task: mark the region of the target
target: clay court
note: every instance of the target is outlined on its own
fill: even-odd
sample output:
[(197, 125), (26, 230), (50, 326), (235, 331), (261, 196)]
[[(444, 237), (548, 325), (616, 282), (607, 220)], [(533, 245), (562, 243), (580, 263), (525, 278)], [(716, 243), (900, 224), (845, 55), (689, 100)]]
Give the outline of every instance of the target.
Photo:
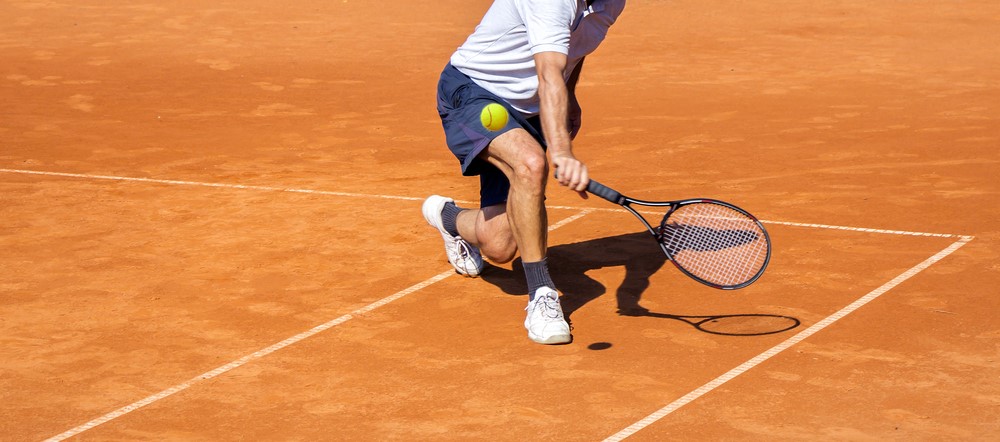
[(421, 200), (435, 192), (474, 205), (479, 190), (447, 150), (434, 104), (435, 83), (444, 63), (486, 11), (489, 0), (127, 2), (0, 0), (0, 403), (0, 440), (775, 440), (1000, 440), (1000, 229), (1000, 51), (1000, 3), (993, 1), (631, 1), (601, 48), (588, 59), (578, 90), (585, 114), (575, 150), (595, 178), (639, 199), (711, 197), (739, 204), (762, 219), (775, 246), (770, 266), (759, 282), (738, 291), (713, 290), (675, 270), (633, 216), (605, 201), (549, 186), (550, 264), (575, 336), (568, 346), (537, 346), (523, 332), (526, 284), (519, 264), (491, 265), (480, 279), (461, 278), (448, 266), (440, 238), (420, 217)]

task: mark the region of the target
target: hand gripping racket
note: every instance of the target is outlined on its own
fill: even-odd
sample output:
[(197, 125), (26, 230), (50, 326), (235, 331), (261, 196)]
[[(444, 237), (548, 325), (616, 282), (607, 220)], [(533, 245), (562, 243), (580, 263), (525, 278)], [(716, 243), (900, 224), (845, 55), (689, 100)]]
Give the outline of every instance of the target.
[[(667, 257), (681, 272), (702, 283), (715, 288), (728, 290), (746, 287), (758, 279), (763, 273), (770, 259), (771, 248), (768, 233), (760, 222), (745, 210), (725, 202), (706, 198), (656, 202), (630, 198), (592, 179), (587, 188), (588, 192), (621, 206), (636, 216), (653, 236)], [(667, 207), (667, 211), (659, 225), (654, 228), (632, 205)]]

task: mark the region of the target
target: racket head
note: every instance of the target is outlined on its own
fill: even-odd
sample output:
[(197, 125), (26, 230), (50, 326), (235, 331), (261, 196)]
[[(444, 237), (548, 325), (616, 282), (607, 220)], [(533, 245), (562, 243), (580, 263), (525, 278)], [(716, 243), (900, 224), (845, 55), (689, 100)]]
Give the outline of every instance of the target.
[(698, 281), (715, 288), (729, 290), (743, 288), (755, 282), (763, 273), (769, 262), (771, 254), (770, 238), (764, 226), (752, 215), (739, 207), (722, 201), (710, 199), (692, 199), (674, 203), (654, 231), (654, 235), (667, 256), (679, 270)]

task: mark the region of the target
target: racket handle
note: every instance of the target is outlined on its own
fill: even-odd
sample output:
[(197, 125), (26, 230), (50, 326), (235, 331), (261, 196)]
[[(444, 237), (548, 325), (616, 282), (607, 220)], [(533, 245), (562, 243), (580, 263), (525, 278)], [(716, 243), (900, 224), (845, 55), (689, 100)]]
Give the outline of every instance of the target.
[[(618, 192), (592, 179), (588, 183), (587, 191), (592, 194), (593, 194), (613, 203), (620, 205), (624, 203), (624, 196)], [(558, 171), (553, 175), (558, 179)]]
[(590, 179), (588, 186), (587, 191), (606, 200), (616, 204), (622, 204), (624, 197), (619, 192), (608, 187), (592, 179)]

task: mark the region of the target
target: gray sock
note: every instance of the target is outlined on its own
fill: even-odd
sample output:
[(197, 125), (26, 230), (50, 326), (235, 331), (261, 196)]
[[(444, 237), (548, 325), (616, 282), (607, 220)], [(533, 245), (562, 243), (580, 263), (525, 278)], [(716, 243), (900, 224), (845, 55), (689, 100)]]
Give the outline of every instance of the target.
[(539, 288), (546, 286), (555, 290), (555, 286), (550, 277), (547, 265), (547, 258), (543, 258), (540, 262), (523, 262), (523, 265), (529, 289), (529, 300), (533, 300), (536, 292)]
[(457, 229), (457, 216), (463, 209), (459, 208), (454, 202), (449, 202), (444, 205), (442, 212), (442, 224), (445, 230), (450, 234), (454, 236), (460, 236)]

